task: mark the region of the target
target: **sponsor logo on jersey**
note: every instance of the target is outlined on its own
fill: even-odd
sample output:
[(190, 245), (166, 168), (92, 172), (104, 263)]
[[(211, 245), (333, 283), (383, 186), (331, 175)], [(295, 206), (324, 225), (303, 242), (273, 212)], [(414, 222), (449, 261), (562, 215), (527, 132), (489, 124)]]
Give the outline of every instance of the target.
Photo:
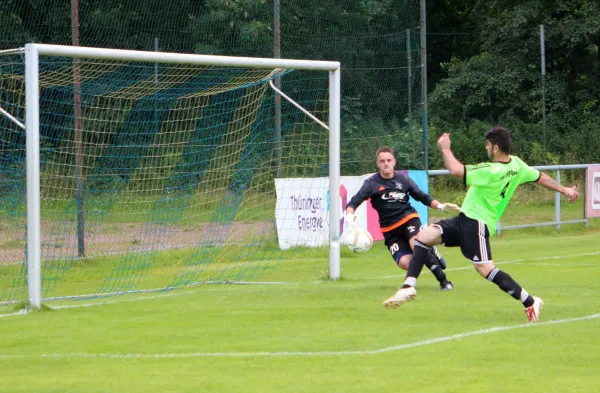
[(393, 201), (400, 200), (404, 199), (406, 194), (403, 192), (397, 192), (394, 191), (383, 194), (381, 197), (384, 200), (389, 200)]
[(518, 174), (518, 173), (519, 172), (510, 170), (502, 176), (500, 180), (504, 180), (506, 178), (510, 176), (514, 176)]

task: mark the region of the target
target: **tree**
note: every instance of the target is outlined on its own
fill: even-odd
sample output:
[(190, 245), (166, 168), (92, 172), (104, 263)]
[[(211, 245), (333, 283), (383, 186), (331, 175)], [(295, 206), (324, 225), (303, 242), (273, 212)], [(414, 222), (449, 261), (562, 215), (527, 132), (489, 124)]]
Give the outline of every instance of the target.
[[(500, 1), (492, 2), (482, 22), (475, 26), (480, 44), (479, 53), (461, 58), (457, 56), (442, 66), (448, 77), (438, 83), (431, 97), (431, 109), (435, 121), (450, 124), (468, 123), (478, 120), (494, 123), (529, 125), (529, 130), (535, 130), (541, 121), (542, 101), (540, 62), (539, 25), (544, 23), (546, 34), (547, 79), (546, 84), (546, 110), (548, 114), (548, 127), (551, 133), (551, 148), (564, 154), (574, 148), (564, 136), (573, 134), (590, 119), (597, 121), (600, 117), (596, 100), (600, 87), (600, 62), (597, 43), (600, 39), (600, 7), (597, 2), (582, 0), (531, 0), (526, 2)], [(539, 132), (535, 135), (523, 133), (525, 141), (540, 142), (541, 136)]]

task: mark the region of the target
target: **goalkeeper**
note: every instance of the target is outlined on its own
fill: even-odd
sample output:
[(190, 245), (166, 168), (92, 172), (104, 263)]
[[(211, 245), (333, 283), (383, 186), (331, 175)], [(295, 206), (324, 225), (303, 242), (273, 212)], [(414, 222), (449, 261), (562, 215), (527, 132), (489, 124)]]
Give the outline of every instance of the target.
[(543, 305), (542, 299), (531, 295), (523, 288), (507, 273), (495, 267), (492, 257), (489, 238), (495, 234), (496, 225), (505, 210), (512, 195), (520, 184), (534, 182), (548, 189), (559, 192), (564, 195), (571, 201), (577, 200), (578, 194), (575, 187), (564, 187), (550, 177), (527, 165), (516, 156), (510, 155), (511, 145), (511, 134), (503, 127), (493, 127), (486, 135), (486, 149), (490, 163), (483, 163), (475, 165), (464, 165), (455, 158), (451, 150), (450, 136), (446, 132), (439, 138), (438, 143), (446, 166), (452, 175), (464, 179), (465, 185), (469, 187), (460, 214), (456, 217), (438, 222), (420, 233), (415, 243), (415, 252), (409, 266), (404, 285), (391, 297), (384, 302), (386, 308), (395, 308), (415, 298), (416, 294), (415, 286), (423, 265), (428, 263), (430, 251), (433, 245), (442, 244), (449, 247), (459, 246), (464, 256), (471, 261), (477, 272), (523, 305), (528, 321), (533, 322), (538, 321)]
[[(385, 243), (397, 265), (407, 271), (413, 252), (415, 239), (422, 227), (419, 215), (409, 202), (409, 195), (427, 206), (441, 210), (452, 209), (459, 210), (458, 206), (451, 204), (442, 204), (426, 193), (419, 189), (415, 182), (407, 176), (396, 173), (395, 168), (396, 163), (393, 148), (385, 146), (379, 148), (376, 153), (376, 164), (379, 169), (377, 173), (365, 180), (357, 194), (352, 197), (346, 208), (345, 220), (348, 230), (354, 229), (355, 211), (361, 203), (370, 198), (373, 208), (378, 212), (380, 228), (384, 236)], [(446, 262), (433, 246), (425, 260), (426, 265), (439, 282), (441, 291), (454, 290), (452, 283), (448, 280), (444, 271)]]

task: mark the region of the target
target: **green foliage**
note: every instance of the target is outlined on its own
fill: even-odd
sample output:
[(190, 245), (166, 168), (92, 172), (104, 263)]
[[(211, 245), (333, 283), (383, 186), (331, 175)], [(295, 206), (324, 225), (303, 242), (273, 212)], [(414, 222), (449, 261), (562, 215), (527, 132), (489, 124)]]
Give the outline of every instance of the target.
[[(438, 85), (431, 98), (432, 112), (435, 116), (447, 121), (451, 119), (465, 121), (476, 119), (491, 122), (497, 121), (503, 114), (512, 109), (522, 114), (528, 114), (530, 105), (523, 107), (515, 107), (515, 100), (526, 94), (526, 87), (534, 83), (536, 77), (524, 71), (520, 66), (507, 59), (485, 52), (471, 58), (464, 62), (456, 59), (446, 66), (449, 75), (448, 79)], [(524, 99), (521, 103), (529, 102)]]
[(272, 27), (271, 23), (272, 13), (272, 5), (263, 0), (259, 1), (251, 0), (208, 0), (205, 4), (205, 8), (201, 14), (191, 20), (189, 27), (194, 45), (194, 52), (204, 54), (220, 54), (244, 56), (252, 56), (258, 53), (272, 54)]
[(382, 119), (365, 116), (356, 118), (355, 122), (344, 123), (342, 127), (341, 160), (342, 164), (342, 175), (360, 175), (376, 171), (375, 158), (376, 150), (382, 146), (391, 146), (395, 151), (395, 157), (397, 161), (396, 169), (420, 169), (424, 168), (423, 133), (418, 124), (404, 125), (395, 119), (388, 121)]
[[(596, 98), (600, 92), (598, 73), (600, 65), (597, 43), (600, 38), (600, 4), (584, 0), (550, 2), (531, 0), (525, 2), (499, 1), (485, 6), (474, 2), (468, 12), (480, 17), (477, 21), (470, 20), (464, 31), (474, 35), (467, 49), (456, 47), (442, 64), (443, 77), (431, 95), (431, 116), (434, 124), (442, 124), (457, 134), (464, 134), (465, 126), (477, 121), (487, 122), (490, 126), (498, 124), (506, 126), (512, 131), (515, 151), (532, 164), (580, 163), (598, 161), (597, 149), (600, 138), (591, 132), (591, 124), (597, 123), (600, 117)], [(540, 71), (540, 23), (545, 26), (546, 76), (544, 84)], [(548, 120), (543, 124), (544, 106)], [(464, 40), (458, 38), (457, 47)]]
[(429, 141), (430, 161), (430, 167), (435, 168), (439, 168), (443, 167), (443, 161), (442, 156), (437, 146), (437, 137), (446, 131), (451, 134), (452, 148), (455, 155), (461, 162), (468, 163), (475, 163), (488, 160), (485, 151), (485, 142), (484, 138), (485, 134), (489, 129), (489, 123), (479, 121), (475, 121), (470, 124), (462, 123), (455, 126), (451, 124), (442, 122), (438, 123), (433, 123), (429, 130), (431, 136)]
[(529, 165), (556, 165), (560, 164), (559, 157), (545, 150), (541, 144), (535, 142), (532, 142), (531, 145), (529, 157), (527, 161)]
[[(484, 125), (506, 125), (514, 134), (515, 152), (536, 162), (549, 158), (540, 148), (551, 154), (553, 162), (568, 163), (598, 161), (599, 138), (593, 130), (600, 117), (597, 98), (600, 94), (600, 60), (598, 46), (600, 39), (600, 2), (588, 0), (538, 0), (485, 2), (473, 0), (458, 0), (450, 2), (427, 2), (429, 117), (431, 121), (431, 168), (441, 163), (434, 153), (438, 130), (452, 131), (457, 139), (470, 142), (459, 148), (464, 159), (479, 159), (481, 145), (474, 137)], [(359, 171), (368, 166), (360, 164), (380, 143), (395, 144), (404, 166), (418, 168), (424, 163), (422, 139), (413, 129), (422, 129), (420, 79), (419, 20), (419, 1), (392, 0), (328, 1), (292, 0), (281, 3), (281, 56), (288, 58), (335, 60), (342, 62), (342, 116), (344, 161)], [(264, 0), (172, 0), (167, 8), (161, 0), (134, 1), (92, 0), (79, 2), (80, 45), (152, 50), (157, 37), (160, 50), (191, 53), (270, 57), (274, 52), (273, 2)], [(67, 45), (73, 43), (70, 0), (41, 0), (33, 2), (6, 0), (0, 14), (0, 47), (16, 47), (32, 41)], [(544, 84), (540, 73), (539, 27), (545, 25), (546, 73)], [(547, 119), (543, 124), (544, 109)]]

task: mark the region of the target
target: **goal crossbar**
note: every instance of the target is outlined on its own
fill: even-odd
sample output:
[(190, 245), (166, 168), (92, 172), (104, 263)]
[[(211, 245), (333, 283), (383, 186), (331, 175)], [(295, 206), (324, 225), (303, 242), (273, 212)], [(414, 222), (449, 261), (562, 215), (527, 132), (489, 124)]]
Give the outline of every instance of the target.
[(6, 53), (16, 53), (28, 50), (34, 50), (40, 55), (79, 58), (146, 62), (157, 63), (182, 64), (260, 68), (279, 68), (305, 70), (336, 71), (340, 69), (340, 63), (333, 61), (320, 61), (289, 59), (238, 57), (192, 54), (187, 54), (160, 52), (100, 48), (42, 44), (28, 44), (23, 48), (7, 50)]

